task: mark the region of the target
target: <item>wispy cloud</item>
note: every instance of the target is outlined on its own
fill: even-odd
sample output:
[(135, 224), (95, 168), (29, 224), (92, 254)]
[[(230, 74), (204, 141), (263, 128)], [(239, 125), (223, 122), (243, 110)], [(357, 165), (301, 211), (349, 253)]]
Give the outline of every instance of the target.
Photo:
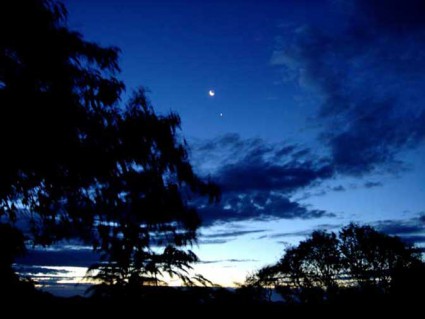
[(418, 216), (409, 219), (399, 220), (383, 220), (376, 223), (374, 225), (377, 229), (388, 234), (392, 235), (396, 235), (408, 242), (414, 244), (421, 244), (425, 243), (425, 214), (423, 213)]
[(346, 188), (344, 186), (340, 185), (336, 186), (329, 188), (333, 191), (340, 192), (346, 191)]
[(216, 223), (250, 220), (265, 220), (273, 218), (284, 218), (288, 219), (299, 218), (305, 219), (316, 218), (334, 215), (323, 210), (311, 209), (291, 199), (295, 192), (317, 184), (333, 175), (332, 168), (325, 159), (319, 159), (314, 157), (307, 148), (293, 144), (277, 144), (267, 143), (261, 139), (244, 139), (236, 134), (227, 134), (223, 136), (196, 144), (196, 157), (200, 159), (215, 159), (214, 166), (200, 164), (200, 170), (205, 174), (209, 174), (212, 179), (219, 184), (223, 191), (223, 198), (218, 205), (198, 207), (201, 217), (206, 226)]
[(339, 25), (338, 31), (319, 20), (313, 21), (314, 25), (302, 25), (288, 24), (281, 26), (282, 34), (271, 59), (271, 64), (285, 70), (285, 81), (295, 81), (317, 98), (318, 111), (315, 118), (320, 124), (319, 142), (326, 147), (318, 152), (297, 143), (268, 143), (260, 138), (243, 139), (237, 134), (228, 134), (193, 144), (194, 164), (202, 175), (207, 175), (221, 186), (224, 194), (221, 203), (215, 206), (200, 206), (199, 211), (206, 226), (218, 223), (248, 220), (291, 219), (308, 219), (335, 216), (330, 212), (305, 206), (299, 200), (334, 192), (345, 192), (351, 187), (344, 185), (315, 187), (338, 176), (363, 177), (359, 182), (365, 188), (381, 187), (382, 182), (378, 180), (366, 181), (373, 174), (403, 171), (406, 166), (400, 160), (399, 155), (405, 150), (424, 145), (425, 135), (425, 44), (423, 40), (425, 33), (425, 8), (420, 0), (396, 1), (341, 0), (333, 2), (330, 19)]
[(423, 39), (425, 35), (425, 7), (422, 0), (397, 1), (344, 0), (333, 3), (335, 9), (330, 19), (340, 27), (329, 29), (322, 25), (287, 26), (271, 59), (272, 65), (278, 65), (293, 75), (290, 79), (297, 79), (299, 84), (313, 92), (318, 93), (320, 108), (317, 120), (326, 125), (320, 137), (329, 148), (334, 168), (342, 174), (361, 175), (373, 171), (390, 171), (399, 170), (404, 167), (397, 158), (400, 151), (423, 144), (425, 137), (425, 71), (425, 43)]
[(86, 249), (77, 249), (74, 247), (71, 249), (62, 248), (58, 247), (58, 249), (30, 249), (27, 254), (23, 257), (17, 259), (17, 263), (21, 265), (31, 265), (54, 266), (84, 267), (87, 267), (99, 261), (99, 256), (90, 250)]
[(219, 230), (212, 233), (207, 229), (210, 224), (205, 224), (204, 222), (204, 226), (208, 226), (203, 230), (207, 230), (209, 233), (200, 233), (198, 243), (201, 244), (207, 244), (211, 245), (218, 244), (223, 244), (236, 239), (243, 236), (251, 235), (256, 234), (268, 232), (266, 229), (237, 229), (230, 227), (227, 223), (224, 230)]
[(204, 260), (199, 263), (207, 264), (224, 263), (239, 263), (252, 262), (256, 262), (259, 260), (253, 259), (223, 259), (219, 260)]
[(201, 238), (223, 238), (236, 237), (250, 234), (261, 233), (266, 231), (267, 230), (248, 230), (232, 231), (218, 232), (211, 234), (201, 235)]
[[(377, 230), (392, 236), (398, 236), (405, 241), (412, 244), (421, 244), (425, 243), (425, 213), (421, 213), (414, 217), (403, 219), (396, 219), (378, 220), (369, 224), (377, 229)], [(323, 224), (296, 231), (286, 232), (270, 232), (257, 237), (258, 240), (265, 239), (277, 239), (297, 237), (298, 238), (302, 237), (303, 238), (308, 237), (312, 232), (316, 230), (338, 231), (345, 225), (339, 224)]]
[(283, 232), (273, 233), (266, 236), (265, 238), (269, 238), (273, 239), (277, 238), (294, 237), (306, 237), (310, 235), (313, 231), (318, 230), (333, 230), (341, 228), (343, 226), (340, 224), (323, 224), (313, 227), (315, 228), (310, 228), (293, 232)]
[(381, 182), (367, 181), (369, 182), (365, 182), (364, 185), (365, 188), (372, 188), (384, 186), (383, 185)]

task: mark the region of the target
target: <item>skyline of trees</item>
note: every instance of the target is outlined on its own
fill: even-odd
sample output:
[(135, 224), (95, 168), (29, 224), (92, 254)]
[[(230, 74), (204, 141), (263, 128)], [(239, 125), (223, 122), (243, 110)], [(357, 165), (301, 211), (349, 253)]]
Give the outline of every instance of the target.
[[(297, 245), (288, 248), (277, 263), (263, 267), (247, 278), (246, 285), (253, 287), (273, 288), (290, 300), (296, 299), (301, 300), (310, 292), (322, 301), (328, 296), (348, 288), (363, 291), (374, 290), (389, 294), (399, 280), (401, 274), (405, 274), (424, 268), (421, 251), (417, 248), (402, 241), (399, 237), (387, 235), (367, 225), (359, 225), (352, 223), (341, 229), (338, 233), (323, 231), (313, 231), (311, 235)], [(418, 278), (423, 277), (423, 272)]]

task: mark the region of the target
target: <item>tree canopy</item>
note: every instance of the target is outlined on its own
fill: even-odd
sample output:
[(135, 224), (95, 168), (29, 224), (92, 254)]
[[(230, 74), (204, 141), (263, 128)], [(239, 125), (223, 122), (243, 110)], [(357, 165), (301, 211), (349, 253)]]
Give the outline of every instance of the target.
[(118, 48), (104, 47), (84, 39), (82, 35), (69, 29), (66, 24), (67, 11), (61, 3), (48, 0), (9, 0), (0, 2), (0, 137), (3, 153), (0, 169), (0, 222), (12, 224), (18, 220), (25, 220), (31, 230), (24, 233), (33, 243), (47, 245), (65, 238), (77, 237), (92, 244), (95, 250), (101, 253), (101, 262), (92, 266), (98, 270), (96, 277), (111, 284), (135, 281), (143, 284), (157, 280), (159, 274), (165, 272), (189, 280), (186, 271), (198, 257), (188, 249), (195, 241), (200, 219), (194, 207), (190, 205), (191, 197), (209, 195), (210, 199), (217, 198), (218, 190), (214, 185), (202, 182), (194, 173), (188, 157), (186, 143), (178, 133), (181, 121), (176, 113), (162, 116), (156, 114), (143, 89), (137, 90), (126, 104), (120, 100), (125, 86), (119, 79)]
[(387, 292), (391, 290), (393, 282), (398, 282), (401, 273), (405, 273), (410, 269), (424, 268), (420, 252), (404, 242), (398, 237), (390, 236), (380, 232), (369, 226), (363, 226), (351, 224), (341, 229), (339, 233), (320, 231), (315, 231), (305, 240), (300, 242), (297, 246), (288, 248), (280, 260), (275, 264), (265, 267), (248, 277), (247, 284), (252, 286), (273, 287), (282, 292), (289, 293), (297, 291), (303, 292), (315, 290), (331, 292), (339, 288), (355, 287), (363, 289), (376, 288)]

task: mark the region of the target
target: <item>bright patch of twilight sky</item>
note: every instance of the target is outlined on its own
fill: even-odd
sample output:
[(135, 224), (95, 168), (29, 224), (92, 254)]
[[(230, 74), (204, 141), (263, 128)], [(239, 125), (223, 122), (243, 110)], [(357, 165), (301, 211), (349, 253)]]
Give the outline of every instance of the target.
[[(296, 243), (315, 228), (335, 229), (352, 221), (369, 223), (388, 233), (397, 234), (420, 245), (425, 242), (425, 150), (424, 146), (425, 132), (425, 6), (421, 0), (395, 0), (249, 1), (181, 1), (97, 0), (67, 1), (70, 27), (81, 32), (87, 40), (121, 48), (122, 77), (129, 91), (142, 84), (151, 90), (150, 97), (158, 113), (177, 112), (182, 118), (182, 133), (189, 142), (193, 163), (200, 174), (214, 178), (223, 188), (223, 200), (219, 205), (199, 208), (204, 224), (196, 252), (203, 262), (195, 267), (208, 278), (224, 286), (243, 281), (247, 273), (276, 260), (287, 245)], [(68, 259), (63, 257), (63, 266), (69, 266)], [(209, 90), (214, 90), (215, 96), (209, 96)]]

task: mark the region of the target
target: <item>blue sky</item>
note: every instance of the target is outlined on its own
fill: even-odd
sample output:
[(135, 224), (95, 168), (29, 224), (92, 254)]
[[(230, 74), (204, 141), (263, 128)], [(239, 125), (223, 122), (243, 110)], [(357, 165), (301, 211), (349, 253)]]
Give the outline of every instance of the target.
[[(182, 133), (189, 143), (193, 164), (200, 175), (209, 176), (222, 186), (223, 198), (220, 204), (198, 208), (204, 222), (196, 252), (203, 262), (195, 267), (207, 277), (224, 286), (243, 280), (248, 272), (275, 261), (288, 245), (295, 243), (316, 228), (335, 229), (351, 221), (371, 224), (386, 232), (399, 235), (420, 245), (425, 242), (425, 146), (425, 43), (425, 5), (419, 0), (396, 1), (340, 0), (300, 1), (186, 1), (87, 0), (65, 2), (69, 12), (69, 26), (82, 33), (87, 40), (121, 48), (122, 77), (129, 92), (141, 84), (151, 90), (150, 97), (158, 113), (177, 112), (182, 118)], [(49, 264), (44, 253), (35, 252), (26, 264), (35, 265), (85, 267), (84, 262), (74, 263), (67, 250), (80, 253), (73, 248), (49, 251), (57, 259)], [(212, 89), (216, 94), (212, 97), (207, 94)]]

